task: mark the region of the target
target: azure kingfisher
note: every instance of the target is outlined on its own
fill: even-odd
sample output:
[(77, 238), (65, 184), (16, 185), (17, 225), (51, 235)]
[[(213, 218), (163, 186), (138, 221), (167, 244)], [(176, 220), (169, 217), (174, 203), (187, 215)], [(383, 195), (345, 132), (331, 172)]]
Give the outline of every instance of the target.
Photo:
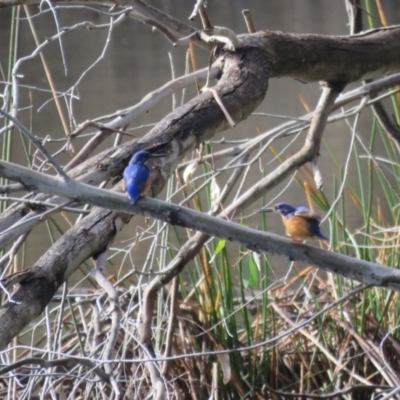
[(320, 229), (320, 216), (310, 211), (307, 207), (301, 206), (295, 207), (282, 202), (275, 205), (271, 208), (260, 209), (259, 212), (277, 212), (281, 215), (286, 231), (286, 235), (290, 236), (295, 242), (302, 242), (304, 239), (309, 238), (319, 240), (330, 240), (325, 236), (323, 235)]
[(157, 154), (151, 153), (147, 151), (139, 151), (133, 155), (128, 165), (125, 169), (123, 173), (123, 191), (127, 193), (131, 201), (131, 204), (135, 204), (139, 198), (146, 193), (149, 188), (151, 184), (150, 173), (150, 169), (145, 163), (148, 159), (152, 158), (165, 157), (167, 154)]

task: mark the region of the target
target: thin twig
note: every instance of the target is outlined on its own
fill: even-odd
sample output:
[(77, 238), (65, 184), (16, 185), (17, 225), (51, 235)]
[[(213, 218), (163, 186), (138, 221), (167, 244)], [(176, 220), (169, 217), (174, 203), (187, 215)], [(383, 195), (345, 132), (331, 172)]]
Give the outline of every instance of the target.
[(216, 101), (228, 122), (232, 129), (233, 128), (235, 127), (235, 123), (227, 110), (224, 105), (216, 90), (212, 88), (205, 87), (201, 89), (204, 92), (208, 91), (212, 93)]
[(245, 8), (242, 12), (246, 25), (247, 29), (249, 33), (255, 33), (256, 31), (254, 21), (251, 15), (250, 10), (246, 9)]
[(198, 9), (202, 24), (203, 28), (203, 30), (208, 31), (212, 31), (213, 27), (210, 20), (206, 9), (203, 2), (202, 1)]
[[(107, 250), (97, 257), (96, 263), (96, 267), (90, 271), (90, 276), (95, 279), (98, 284), (106, 291), (111, 305), (111, 327), (107, 343), (103, 351), (103, 360), (113, 360), (113, 352), (120, 328), (120, 311), (118, 294), (114, 287), (104, 275), (107, 262)], [(110, 381), (116, 394), (119, 396), (120, 390), (117, 383), (113, 377), (113, 370), (111, 364), (106, 363), (104, 367), (106, 372), (110, 377)]]
[[(164, 98), (185, 87), (206, 79), (209, 75), (214, 79), (220, 71), (220, 63), (216, 62), (213, 66), (210, 71), (206, 68), (178, 78), (167, 83), (154, 91), (147, 94), (140, 102), (124, 111), (119, 113), (119, 116), (113, 120), (103, 125), (101, 131), (97, 133), (67, 165), (65, 168), (66, 172), (86, 160), (92, 151), (108, 137), (117, 130), (131, 122), (142, 113), (153, 107), (157, 104)], [(89, 126), (90, 122), (85, 122), (85, 125), (79, 126), (77, 132), (85, 127)]]
[[(168, 321), (167, 333), (165, 347), (164, 356), (169, 358), (171, 350), (175, 327), (176, 318), (177, 314), (177, 298), (179, 286), (179, 278), (177, 277), (173, 279), (170, 293), (170, 313)], [(164, 376), (167, 374), (169, 363), (165, 362), (162, 368), (161, 374)]]
[(81, 364), (87, 367), (98, 376), (101, 380), (105, 382), (109, 382), (109, 376), (106, 374), (88, 358), (66, 357), (58, 359), (52, 360), (46, 360), (41, 358), (33, 357), (25, 358), (12, 364), (6, 366), (0, 369), (0, 375), (3, 376), (9, 372), (22, 367), (26, 365), (35, 364), (39, 365), (42, 368), (49, 368), (58, 366), (62, 366), (67, 368), (72, 364)]
[[(265, 393), (270, 392), (276, 394), (285, 398), (294, 398), (297, 400), (307, 399), (326, 400), (343, 398), (344, 395), (354, 393), (354, 391), (356, 396), (358, 391), (362, 393), (369, 392), (378, 391), (382, 395), (383, 390), (387, 391), (393, 388), (382, 385), (355, 385), (345, 389), (328, 394), (321, 394), (299, 393), (294, 393), (276, 390), (265, 384), (263, 387), (263, 392)], [(383, 397), (379, 397), (380, 400), (384, 399)]]
[(203, 4), (204, 0), (197, 0), (191, 15), (189, 16), (189, 20), (192, 21), (194, 20), (197, 15), (199, 11), (199, 9)]
[(58, 173), (66, 182), (70, 181), (71, 179), (58, 164), (51, 155), (44, 147), (40, 141), (18, 120), (4, 110), (0, 109), (0, 113), (5, 117), (11, 121), (27, 136), (42, 153)]

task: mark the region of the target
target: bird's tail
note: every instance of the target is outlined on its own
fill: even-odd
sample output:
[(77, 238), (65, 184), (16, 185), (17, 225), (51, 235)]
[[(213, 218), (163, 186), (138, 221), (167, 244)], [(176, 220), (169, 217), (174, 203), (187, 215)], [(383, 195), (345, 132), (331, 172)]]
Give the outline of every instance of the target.
[(322, 240), (329, 241), (329, 238), (327, 236), (323, 235), (321, 231), (319, 231), (316, 236), (320, 239)]

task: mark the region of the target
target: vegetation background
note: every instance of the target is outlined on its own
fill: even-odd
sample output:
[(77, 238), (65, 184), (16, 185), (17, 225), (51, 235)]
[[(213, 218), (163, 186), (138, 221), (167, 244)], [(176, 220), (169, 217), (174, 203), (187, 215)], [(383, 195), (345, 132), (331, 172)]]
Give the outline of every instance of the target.
[[(210, 238), (181, 274), (159, 290), (154, 312), (151, 355), (141, 341), (139, 330), (144, 290), (172, 260), (194, 232), (155, 220), (137, 217), (116, 238), (106, 254), (105, 282), (94, 272), (100, 261), (87, 260), (56, 295), (43, 314), (35, 320), (1, 353), (0, 398), (39, 399), (149, 398), (156, 390), (147, 359), (154, 356), (167, 398), (203, 399), (208, 398), (315, 398), (380, 399), (399, 398), (399, 370), (398, 293), (386, 289), (358, 287), (358, 283), (273, 254), (257, 253), (219, 238)], [(86, 124), (72, 143), (66, 138), (86, 120), (106, 123), (169, 80), (207, 66), (210, 54), (192, 46), (173, 49), (159, 32), (152, 32), (150, 27), (124, 17), (124, 13), (99, 7), (43, 4), (39, 7), (22, 5), (0, 11), (0, 67), (3, 109), (11, 112), (17, 103), (18, 117), (40, 140), (62, 166), (68, 164), (99, 130), (92, 124)], [(302, 204), (324, 215), (323, 230), (330, 238), (329, 251), (396, 268), (399, 263), (399, 143), (377, 122), (367, 95), (335, 111), (325, 130), (319, 158), (323, 191), (308, 163), (271, 191), (267, 192), (258, 204), (232, 217), (242, 225), (283, 234), (279, 216), (255, 214), (253, 209), (279, 201)], [(314, 109), (321, 92), (319, 85), (284, 79), (271, 81), (265, 101), (248, 120), (206, 142), (201, 150), (186, 157), (159, 197), (205, 213), (216, 208), (229, 182), (233, 188), (222, 204), (222, 210), (302, 147), (310, 123), (306, 115)], [(345, 4), (358, 3), (365, 29), (400, 23), (400, 5), (397, 1), (365, 0), (359, 2), (305, 1), (274, 2), (209, 1), (208, 14), (216, 25), (225, 25), (238, 33), (246, 30), (240, 11), (249, 7), (257, 29), (276, 29), (298, 33), (349, 34), (349, 18)], [(3, 278), (33, 266), (38, 258), (84, 216), (89, 206), (48, 213), (43, 223), (4, 246), (0, 260)], [(193, 83), (137, 114), (136, 119), (95, 148), (97, 152), (144, 134), (167, 114), (197, 94), (199, 87)], [(1, 159), (40, 170), (44, 169), (43, 157), (15, 125), (11, 131), (5, 118), (4, 129), (0, 129)], [(194, 3), (159, 1), (151, 4), (183, 21), (192, 13)], [(400, 123), (398, 86), (379, 92), (388, 114)], [(8, 180), (0, 178), (1, 212), (23, 198), (20, 188), (15, 192)], [(231, 159), (217, 155), (238, 146), (253, 146), (251, 156), (232, 168)], [(344, 93), (361, 91), (362, 82), (347, 87)], [(11, 230), (5, 229), (0, 234), (7, 238)], [(114, 182), (108, 181), (103, 186), (111, 189)], [(32, 209), (44, 204), (31, 202)], [(197, 17), (192, 26), (201, 27)]]

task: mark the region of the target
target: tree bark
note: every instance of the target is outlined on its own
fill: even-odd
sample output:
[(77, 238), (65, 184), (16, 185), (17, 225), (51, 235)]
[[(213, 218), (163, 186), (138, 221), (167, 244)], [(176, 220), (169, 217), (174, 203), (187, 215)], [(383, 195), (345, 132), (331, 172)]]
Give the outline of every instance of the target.
[[(247, 118), (261, 103), (267, 91), (269, 78), (286, 76), (309, 82), (321, 80), (342, 88), (346, 83), (400, 71), (400, 28), (395, 27), (350, 37), (331, 37), (319, 35), (298, 35), (266, 31), (239, 36), (241, 47), (234, 53), (219, 47), (217, 54), (223, 64), (221, 77), (215, 89), (233, 120), (238, 123)], [(4, 348), (25, 326), (42, 312), (56, 291), (79, 265), (90, 257), (95, 257), (107, 248), (117, 232), (129, 220), (130, 216), (96, 208), (91, 213), (56, 242), (33, 267), (34, 274), (27, 279), (15, 280), (18, 286), (13, 298), (15, 302), (7, 303), (0, 308), (0, 349)], [(154, 179), (151, 194), (158, 195), (184, 155), (229, 126), (224, 115), (211, 92), (204, 92), (167, 116), (142, 138), (103, 152), (74, 169), (70, 175), (93, 184), (105, 179), (119, 177), (133, 152), (147, 148), (161, 148), (170, 155), (162, 160), (154, 160), (152, 165)], [(0, 8), (21, 4), (37, 4), (37, 1), (0, 0)], [(170, 30), (175, 34), (185, 31), (185, 25), (178, 27), (173, 19), (159, 22), (167, 26), (171, 24), (176, 27)], [(147, 23), (156, 15), (155, 11), (147, 17)], [(137, 6), (144, 3), (135, 0), (130, 3)], [(26, 208), (17, 206), (21, 215)], [(5, 221), (11, 221), (3, 217), (4, 226), (10, 226)], [(277, 179), (270, 187), (282, 182)], [(66, 1), (53, 1), (54, 5)]]
[[(73, 227), (50, 248), (33, 267), (34, 274), (28, 275), (29, 279), (17, 280), (17, 290), (12, 297), (17, 303), (7, 302), (0, 310), (0, 349), (4, 348), (28, 323), (42, 312), (56, 291), (82, 262), (105, 251), (119, 229), (130, 219), (130, 215), (123, 215), (96, 208), (80, 223)], [(229, 125), (210, 91), (201, 94), (163, 119), (144, 137), (97, 156), (95, 160), (100, 160), (107, 155), (112, 158), (115, 168), (112, 175), (119, 175), (127, 163), (132, 153), (144, 148), (160, 147), (170, 156), (154, 161), (152, 165), (154, 179), (151, 193), (156, 196), (163, 188), (168, 178), (174, 171), (181, 157), (218, 132), (227, 129)], [(247, 118), (250, 114), (262, 101), (266, 93), (268, 85), (268, 72), (265, 60), (259, 50), (251, 48), (232, 53), (228, 52), (223, 55), (224, 65), (221, 78), (215, 88), (232, 118), (237, 122)], [(93, 159), (89, 161), (79, 168), (87, 173), (91, 169), (102, 169), (98, 164), (93, 164)], [(25, 187), (30, 186), (30, 182), (19, 180)], [(73, 257), (66, 257), (70, 253)]]
[(290, 77), (307, 82), (318, 81), (347, 83), (366, 79), (370, 79), (387, 74), (398, 72), (400, 67), (400, 27), (390, 27), (386, 29), (372, 31), (357, 35), (340, 37), (308, 34), (300, 35), (269, 31), (263, 31), (253, 34), (239, 36), (243, 45), (256, 46), (264, 51), (268, 64), (270, 78), (277, 77)]

